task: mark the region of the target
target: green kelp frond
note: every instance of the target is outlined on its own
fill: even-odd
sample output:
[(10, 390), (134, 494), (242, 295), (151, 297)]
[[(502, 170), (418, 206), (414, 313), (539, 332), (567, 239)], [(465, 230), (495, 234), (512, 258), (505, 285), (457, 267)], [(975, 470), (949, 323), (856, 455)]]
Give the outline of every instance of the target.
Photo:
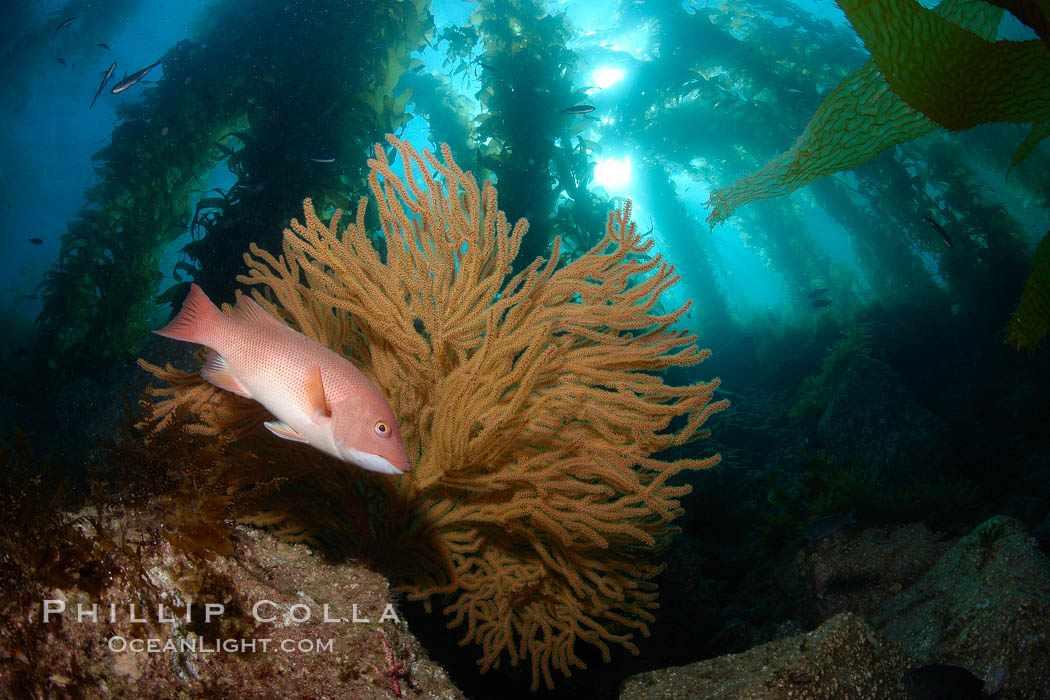
[[(1041, 41), (990, 41), (992, 37), (975, 33), (968, 28), (925, 8), (913, 0), (838, 0), (891, 88), (913, 107), (948, 129), (961, 130), (988, 122), (1003, 121), (1035, 124), (1037, 132), (1041, 123), (1050, 121), (1050, 53)], [(979, 13), (992, 16), (998, 12), (983, 3), (975, 3), (984, 7)], [(902, 43), (917, 50), (901, 51)]]
[(988, 2), (1010, 12), (1023, 23), (1036, 32), (1048, 49), (1050, 49), (1050, 0), (985, 0)]
[(838, 0), (874, 58), (848, 77), (826, 97), (793, 147), (755, 173), (713, 192), (708, 204), (712, 208), (707, 220), (712, 226), (726, 220), (738, 206), (757, 200), (786, 194), (818, 178), (865, 162), (886, 148), (921, 136), (939, 125), (960, 130), (991, 121), (1013, 121), (1033, 124), (1033, 130), (1014, 155), (1015, 165), (1050, 131), (1050, 54), (1041, 41), (994, 41), (1003, 10), (978, 0), (946, 0), (930, 11), (912, 0)]
[(1009, 322), (1005, 339), (1007, 343), (1031, 355), (1040, 342), (1050, 333), (1050, 231), (1037, 247), (1033, 260), (1033, 270), (1025, 286), (1017, 307)]
[(874, 63), (869, 60), (862, 68), (847, 77), (828, 95), (790, 150), (776, 157), (759, 170), (749, 174), (730, 185), (714, 190), (705, 205), (712, 208), (706, 219), (712, 227), (727, 220), (738, 207), (759, 200), (772, 198), (788, 194), (822, 177), (863, 164), (888, 147), (909, 141), (933, 130), (936, 124), (910, 106), (890, 90)]

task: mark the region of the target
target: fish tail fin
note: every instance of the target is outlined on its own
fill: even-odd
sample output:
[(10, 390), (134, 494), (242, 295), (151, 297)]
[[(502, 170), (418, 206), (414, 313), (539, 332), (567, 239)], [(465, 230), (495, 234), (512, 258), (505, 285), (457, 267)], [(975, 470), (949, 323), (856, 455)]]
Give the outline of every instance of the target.
[(197, 284), (192, 283), (189, 293), (183, 303), (180, 311), (164, 328), (154, 331), (156, 334), (175, 339), (211, 346), (209, 340), (214, 334), (214, 329), (225, 320), (225, 316), (211, 301)]

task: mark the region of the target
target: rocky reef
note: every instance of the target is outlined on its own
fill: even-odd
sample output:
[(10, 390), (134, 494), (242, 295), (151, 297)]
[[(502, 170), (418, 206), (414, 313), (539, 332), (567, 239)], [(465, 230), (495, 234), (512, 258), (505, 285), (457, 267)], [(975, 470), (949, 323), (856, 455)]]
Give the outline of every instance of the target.
[(807, 545), (796, 559), (801, 612), (812, 616), (834, 615), (809, 632), (799, 633), (793, 625), (782, 626), (782, 637), (737, 654), (728, 654), (687, 665), (637, 674), (623, 684), (620, 700), (663, 698), (870, 698), (995, 698), (1033, 700), (1050, 696), (1050, 563), (1018, 520), (997, 515), (945, 548), (921, 525), (905, 525), (893, 531), (865, 531), (851, 536), (844, 533)]

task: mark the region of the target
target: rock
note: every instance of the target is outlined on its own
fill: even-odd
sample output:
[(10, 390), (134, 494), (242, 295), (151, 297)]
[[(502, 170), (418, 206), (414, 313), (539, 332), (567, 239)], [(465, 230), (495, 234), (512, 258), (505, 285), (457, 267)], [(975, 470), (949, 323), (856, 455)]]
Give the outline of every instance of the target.
[(948, 549), (950, 544), (938, 540), (938, 536), (922, 523), (912, 523), (892, 528), (868, 528), (852, 536), (840, 535), (808, 543), (796, 555), (796, 569), (801, 582), (801, 594), (796, 614), (807, 627), (812, 627), (839, 613), (851, 612), (867, 616), (873, 614), (888, 600), (919, 580)]
[(740, 654), (732, 654), (687, 665), (643, 673), (628, 678), (622, 687), (620, 700), (691, 699), (724, 699), (729, 700), (806, 698), (812, 700), (849, 698), (853, 700), (894, 700), (906, 696), (901, 678), (913, 664), (899, 648), (876, 633), (858, 615), (842, 614), (833, 618), (814, 631), (761, 645)]
[(914, 585), (885, 604), (873, 619), (875, 626), (923, 663), (955, 664), (966, 668), (986, 681), (987, 691), (1003, 690), (1003, 697), (1050, 698), (1050, 563), (1019, 522), (1004, 515), (989, 519), (959, 541)]
[[(464, 697), (415, 639), (398, 613), (386, 578), (354, 562), (331, 563), (305, 545), (280, 542), (266, 532), (237, 526), (233, 554), (206, 561), (185, 555), (162, 538), (148, 538), (144, 531), (126, 523), (123, 543), (116, 544), (115, 565), (100, 590), (87, 590), (76, 582), (45, 589), (41, 597), (31, 599), (26, 610), (7, 604), (0, 616), (0, 697), (141, 697), (311, 698), (346, 699), (393, 697), (394, 674), (405, 697), (460, 700)], [(63, 609), (43, 621), (44, 599)]]
[(849, 363), (818, 424), (818, 434), (823, 448), (841, 461), (862, 460), (880, 485), (895, 486), (913, 482), (923, 469), (927, 469), (936, 448), (937, 421), (932, 413), (917, 403), (893, 369), (883, 361), (857, 354)]

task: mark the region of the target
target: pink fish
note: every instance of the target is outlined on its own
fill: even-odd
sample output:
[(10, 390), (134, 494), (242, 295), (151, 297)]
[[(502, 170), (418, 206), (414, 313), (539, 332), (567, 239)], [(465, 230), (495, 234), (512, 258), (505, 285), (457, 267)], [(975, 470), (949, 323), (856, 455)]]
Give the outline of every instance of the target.
[(315, 448), (364, 469), (387, 474), (402, 474), (412, 469), (392, 409), (378, 387), (347, 359), (282, 323), (249, 297), (240, 294), (230, 316), (224, 315), (194, 283), (179, 313), (165, 328), (154, 332), (170, 338), (202, 344), (212, 349), (200, 376), (218, 387), (255, 400), (268, 409), (278, 420), (264, 423), (269, 430), (281, 438), (308, 443)]

